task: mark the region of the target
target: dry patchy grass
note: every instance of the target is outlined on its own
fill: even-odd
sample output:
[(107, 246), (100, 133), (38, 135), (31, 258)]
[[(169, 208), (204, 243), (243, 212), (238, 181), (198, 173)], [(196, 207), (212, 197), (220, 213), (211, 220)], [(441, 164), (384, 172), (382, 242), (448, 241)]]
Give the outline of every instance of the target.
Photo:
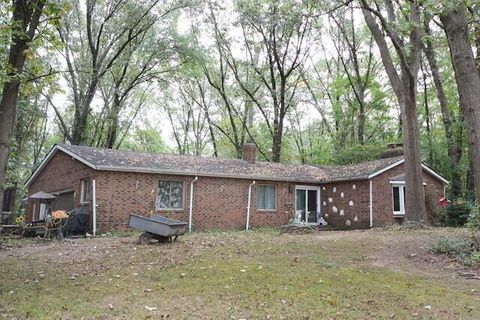
[(137, 245), (135, 237), (116, 237), (72, 240), (61, 243), (25, 242), (14, 242), (7, 246), (0, 246), (1, 273), (0, 278), (0, 312), (5, 318), (116, 319), (162, 318), (177, 319), (311, 319), (378, 318), (475, 319), (480, 312), (480, 281), (464, 279), (459, 275), (465, 268), (454, 262), (429, 254), (425, 248), (429, 242), (439, 237), (465, 231), (449, 229), (404, 231), (371, 231), (326, 232), (303, 235), (280, 235), (274, 231), (196, 233), (179, 238), (175, 243)]

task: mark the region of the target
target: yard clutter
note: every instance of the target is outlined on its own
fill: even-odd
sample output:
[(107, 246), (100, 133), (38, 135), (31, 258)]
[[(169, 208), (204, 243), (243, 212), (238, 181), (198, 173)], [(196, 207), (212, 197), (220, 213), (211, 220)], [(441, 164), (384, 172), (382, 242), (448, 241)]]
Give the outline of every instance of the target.
[(145, 244), (149, 243), (153, 240), (157, 240), (160, 242), (172, 242), (176, 240), (179, 235), (183, 235), (186, 231), (188, 223), (183, 221), (168, 218), (158, 215), (152, 215), (150, 218), (130, 213), (128, 226), (138, 230), (145, 231), (139, 238), (139, 242)]
[(47, 240), (53, 239), (53, 237), (58, 240), (63, 240), (63, 229), (68, 222), (69, 214), (64, 210), (56, 210), (51, 215), (47, 215), (45, 222), (45, 227), (44, 238)]

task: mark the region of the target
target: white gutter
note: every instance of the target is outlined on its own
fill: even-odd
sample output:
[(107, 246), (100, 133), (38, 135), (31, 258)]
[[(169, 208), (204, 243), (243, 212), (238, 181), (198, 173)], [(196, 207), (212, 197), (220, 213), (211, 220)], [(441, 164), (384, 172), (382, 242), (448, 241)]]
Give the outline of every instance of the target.
[(93, 236), (96, 236), (96, 216), (97, 212), (96, 211), (97, 207), (96, 202), (96, 181), (94, 178), (92, 181), (92, 199), (93, 213), (92, 230)]
[(244, 230), (249, 230), (250, 218), (251, 199), (251, 194), (252, 186), (256, 184), (256, 182), (254, 179), (253, 182), (249, 185), (248, 194), (247, 214), (246, 221), (246, 229)]
[(188, 223), (189, 232), (192, 232), (192, 226), (193, 208), (193, 184), (198, 180), (198, 176), (197, 176), (191, 181), (190, 186), (190, 190), (189, 209), (189, 225)]
[(370, 224), (370, 228), (374, 227), (373, 226), (373, 185), (372, 180), (369, 180), (369, 210)]

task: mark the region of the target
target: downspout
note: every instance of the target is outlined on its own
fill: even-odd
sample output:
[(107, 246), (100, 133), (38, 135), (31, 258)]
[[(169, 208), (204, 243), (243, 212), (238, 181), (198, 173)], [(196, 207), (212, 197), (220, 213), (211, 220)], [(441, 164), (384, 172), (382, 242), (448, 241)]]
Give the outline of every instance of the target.
[(251, 195), (252, 185), (253, 187), (256, 183), (254, 179), (253, 182), (249, 185), (248, 194), (247, 212), (246, 223), (246, 229), (244, 230), (249, 230), (250, 218), (251, 200)]
[(93, 236), (96, 236), (96, 213), (97, 215), (96, 208), (97, 210), (96, 201), (96, 181), (94, 178), (92, 181), (92, 198), (93, 214), (93, 218), (92, 225), (93, 223), (92, 230)]
[(372, 180), (369, 180), (369, 210), (370, 224), (370, 228), (374, 227), (373, 226), (373, 185)]
[(189, 225), (188, 223), (189, 232), (192, 232), (192, 227), (193, 209), (193, 184), (198, 180), (198, 176), (194, 176), (196, 177), (191, 181), (190, 186), (190, 190), (189, 209)]

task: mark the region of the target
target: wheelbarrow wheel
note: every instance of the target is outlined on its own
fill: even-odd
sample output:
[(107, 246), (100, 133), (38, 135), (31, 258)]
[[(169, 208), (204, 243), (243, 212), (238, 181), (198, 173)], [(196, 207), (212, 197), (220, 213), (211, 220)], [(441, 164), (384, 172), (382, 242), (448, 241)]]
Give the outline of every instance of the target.
[(153, 238), (152, 234), (148, 233), (149, 232), (145, 232), (140, 235), (138, 240), (139, 244), (149, 244)]

